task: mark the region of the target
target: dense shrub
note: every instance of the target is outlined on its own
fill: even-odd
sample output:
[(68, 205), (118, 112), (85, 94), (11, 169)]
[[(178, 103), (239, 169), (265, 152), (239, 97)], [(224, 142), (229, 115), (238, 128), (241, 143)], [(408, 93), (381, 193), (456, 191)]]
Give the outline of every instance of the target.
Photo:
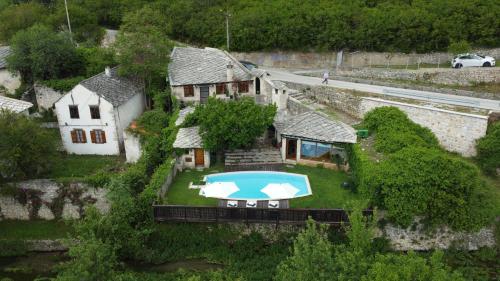
[(44, 85), (53, 89), (57, 91), (60, 91), (67, 92), (71, 90), (80, 82), (86, 78), (82, 76), (75, 76), (77, 77), (73, 77), (62, 79), (55, 79), (43, 80), (39, 81)]
[(48, 171), (52, 164), (56, 153), (56, 141), (50, 133), (45, 130), (40, 129), (39, 124), (23, 115), (4, 110), (0, 110), (0, 181), (16, 179), (23, 179), (29, 177), (35, 177)]
[(375, 168), (370, 179), (369, 185), (372, 191), (376, 203), (387, 210), (389, 217), (397, 223), (407, 227), (416, 215), (425, 217), (430, 224), (435, 225), (446, 224), (455, 229), (477, 229), (490, 222), (492, 216), (491, 212), (493, 204), (484, 183), (480, 178), (478, 169), (473, 165), (457, 157), (449, 155), (438, 150), (418, 147), (409, 147), (392, 154)]
[(166, 180), (172, 170), (174, 163), (172, 158), (167, 158), (161, 165), (156, 168), (153, 174), (149, 183), (145, 188), (143, 192), (141, 192), (141, 199), (150, 204), (153, 204), (158, 198), (158, 194)]
[(497, 175), (497, 169), (500, 169), (500, 122), (497, 122), (490, 125), (486, 135), (477, 141), (477, 159), (478, 165), (482, 168), (485, 173), (492, 175)]
[(352, 174), (353, 182), (357, 189), (357, 191), (364, 195), (365, 198), (371, 198), (372, 192), (368, 185), (369, 178), (373, 170), (373, 166), (374, 164), (362, 150), (359, 144), (354, 144), (347, 147), (347, 154), (349, 158), (349, 167)]
[(395, 152), (407, 146), (430, 147), (438, 148), (439, 144), (437, 139), (429, 129), (421, 126), (411, 121), (404, 112), (395, 107), (379, 107), (365, 114), (363, 125), (370, 130), (376, 132), (375, 149), (380, 152), (391, 153)]
[(144, 112), (137, 121), (137, 123), (142, 129), (146, 130), (146, 132), (156, 133), (161, 132), (162, 129), (168, 126), (169, 116), (169, 114), (160, 109), (161, 110), (153, 110)]

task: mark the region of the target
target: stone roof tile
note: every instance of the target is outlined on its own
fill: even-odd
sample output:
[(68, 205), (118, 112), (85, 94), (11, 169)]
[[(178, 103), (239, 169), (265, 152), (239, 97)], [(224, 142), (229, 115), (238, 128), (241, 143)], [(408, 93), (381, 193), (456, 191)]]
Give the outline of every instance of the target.
[(227, 82), (227, 67), (228, 63), (231, 62), (234, 68), (234, 77), (233, 81), (244, 81), (251, 80), (252, 76), (249, 70), (226, 52), (213, 48), (207, 48), (203, 49), (188, 47), (175, 47), (172, 52), (171, 57), (171, 61), (168, 68), (170, 85), (174, 86), (198, 84), (209, 84)]
[(196, 127), (180, 128), (177, 134), (176, 139), (173, 145), (174, 148), (181, 148), (185, 149), (192, 148), (202, 148), (202, 139), (199, 133), (199, 126), (194, 126)]

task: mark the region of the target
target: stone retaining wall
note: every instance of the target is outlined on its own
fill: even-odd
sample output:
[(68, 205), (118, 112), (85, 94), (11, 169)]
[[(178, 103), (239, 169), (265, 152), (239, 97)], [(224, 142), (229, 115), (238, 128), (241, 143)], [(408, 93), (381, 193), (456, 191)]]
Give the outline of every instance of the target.
[(500, 83), (500, 68), (474, 68), (452, 69), (436, 69), (406, 70), (384, 69), (368, 68), (356, 69), (352, 71), (335, 71), (334, 74), (339, 76), (352, 77), (367, 79), (380, 79), (384, 80), (389, 79), (406, 80), (421, 81), (445, 85), (451, 85), (470, 86), (476, 83)]
[(320, 86), (316, 87), (291, 83), (287, 83), (288, 87), (297, 89), (304, 94), (310, 99), (329, 106), (358, 118), (363, 118), (365, 113), (377, 107), (386, 106), (394, 106), (399, 108), (407, 114), (410, 119), (416, 123), (428, 128), (434, 133), (443, 147), (448, 151), (457, 152), (466, 157), (474, 156), (476, 152), (475, 146), (476, 140), (484, 136), (486, 132), (489, 117), (446, 110), (436, 108), (386, 100), (374, 96), (358, 94), (329, 87), (324, 87)]
[(104, 213), (109, 210), (109, 203), (106, 198), (107, 190), (99, 188), (94, 188), (82, 183), (70, 183), (66, 185), (47, 179), (39, 179), (13, 183), (0, 186), (0, 220), (7, 219), (21, 220), (40, 219), (50, 220), (62, 218), (67, 219), (78, 219), (84, 214), (84, 207), (88, 204), (93, 204), (99, 210)]
[[(264, 67), (304, 69), (331, 68), (336, 67), (337, 52), (314, 52), (310, 53), (302, 52), (284, 52), (277, 51), (273, 52), (252, 52), (248, 53), (238, 52), (231, 52), (231, 54), (239, 60), (245, 60), (250, 61)], [(387, 53), (373, 52), (343, 52), (343, 58), (342, 65), (349, 67), (364, 67), (376, 65), (401, 65), (422, 63), (429, 64), (439, 64), (445, 67), (450, 66), (452, 54), (441, 52), (422, 54)], [(496, 58), (500, 58), (500, 48), (488, 49), (474, 50), (477, 52), (492, 56)]]

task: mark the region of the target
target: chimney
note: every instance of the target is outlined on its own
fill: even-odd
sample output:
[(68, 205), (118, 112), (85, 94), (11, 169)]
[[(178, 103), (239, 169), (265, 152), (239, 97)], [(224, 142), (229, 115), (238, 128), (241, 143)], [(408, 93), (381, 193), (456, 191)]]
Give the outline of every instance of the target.
[(111, 70), (109, 66), (106, 66), (105, 69), (105, 74), (107, 77), (111, 77)]
[(233, 81), (234, 72), (233, 67), (233, 65), (231, 61), (229, 61), (227, 65), (227, 81), (229, 82)]

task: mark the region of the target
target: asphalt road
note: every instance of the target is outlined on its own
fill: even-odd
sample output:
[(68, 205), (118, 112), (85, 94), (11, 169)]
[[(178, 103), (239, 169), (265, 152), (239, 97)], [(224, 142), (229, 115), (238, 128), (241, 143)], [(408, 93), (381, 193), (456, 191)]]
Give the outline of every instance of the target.
[(365, 92), (412, 99), (445, 104), (486, 109), (497, 111), (500, 111), (500, 101), (463, 96), (453, 95), (434, 92), (413, 90), (400, 88), (382, 86), (334, 80), (328, 80), (328, 85), (322, 84), (322, 78), (299, 75), (284, 71), (285, 70), (270, 69), (266, 69), (270, 75), (271, 80), (280, 80), (286, 82), (292, 82), (309, 85), (318, 86), (326, 86)]

